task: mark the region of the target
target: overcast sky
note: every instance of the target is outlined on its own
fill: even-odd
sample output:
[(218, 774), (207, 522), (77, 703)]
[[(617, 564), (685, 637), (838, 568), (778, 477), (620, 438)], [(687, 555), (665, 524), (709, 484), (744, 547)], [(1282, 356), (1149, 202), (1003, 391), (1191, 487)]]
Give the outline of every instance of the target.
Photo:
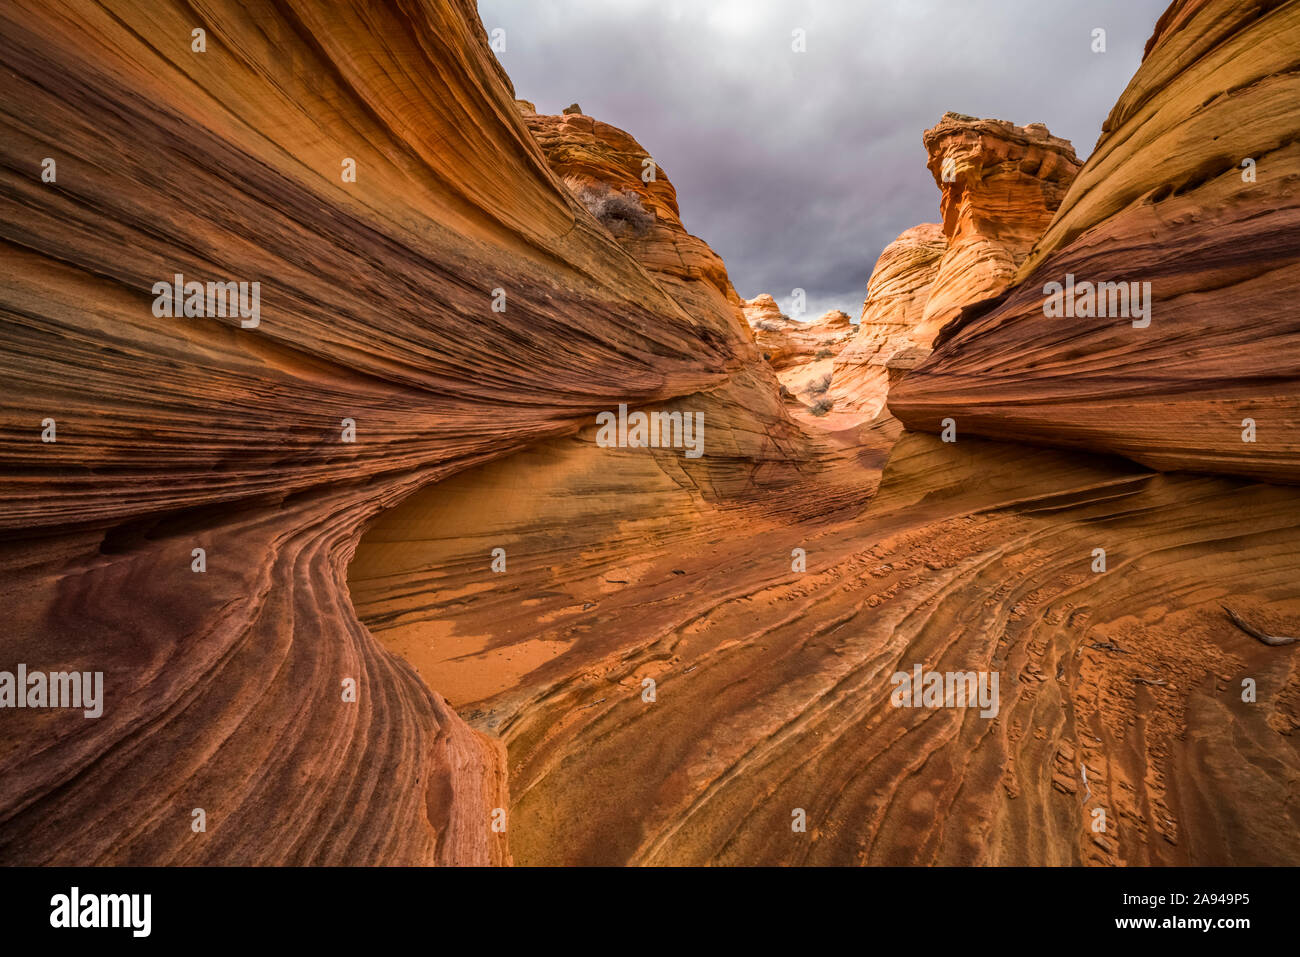
[[(1072, 141), (1081, 159), (1092, 151), (1104, 119), (1140, 63), (1141, 52), (1168, 0), (478, 0), (484, 27), (505, 29), (506, 50), (498, 54), (521, 98), (533, 101), (542, 113), (557, 113), (576, 100), (586, 113), (630, 132), (661, 165), (676, 188), (685, 225), (722, 255), (738, 293), (748, 298), (769, 291), (788, 313), (793, 288), (806, 289), (810, 319), (829, 308), (842, 308), (857, 321), (871, 269), (884, 246), (912, 224), (938, 220), (938, 192), (925, 165), (921, 134), (948, 110), (1023, 124), (1039, 122)], [(1092, 31), (1106, 29), (1106, 53), (1092, 52)], [(794, 29), (806, 31), (806, 53), (792, 51)]]

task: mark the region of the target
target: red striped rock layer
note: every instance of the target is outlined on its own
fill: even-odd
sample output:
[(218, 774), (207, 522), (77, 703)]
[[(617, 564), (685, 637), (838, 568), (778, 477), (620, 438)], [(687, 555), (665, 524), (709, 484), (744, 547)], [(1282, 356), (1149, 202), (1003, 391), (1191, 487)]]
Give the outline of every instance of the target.
[[(366, 521), (416, 488), (589, 422), (596, 411), (721, 389), (712, 436), (739, 464), (713, 479), (722, 487), (765, 469), (747, 453), (798, 461), (796, 438), (733, 314), (685, 308), (569, 196), (524, 123), (469, 0), (394, 5), (290, 3), (19, 3), (0, 10), (0, 269), (0, 359), (7, 382), (0, 420), (2, 593), (15, 614), (0, 643), (0, 668), (104, 670), (105, 716), (7, 709), (0, 715), (0, 860), (9, 863), (492, 863), (506, 858), (489, 816), (507, 802), (498, 744), (468, 728), (404, 663), (381, 649), (354, 616), (341, 576)], [(157, 318), (152, 285), (179, 273), (189, 280), (260, 282), (260, 326), (241, 329), (239, 318)], [(56, 420), (57, 442), (41, 442), (45, 419)], [(194, 808), (206, 811), (207, 831), (191, 829)], [(44, 158), (56, 160), (56, 180), (41, 180)], [(196, 547), (206, 550), (206, 571), (192, 571)], [(206, 30), (206, 51), (192, 49), (196, 28)]]
[[(947, 417), (963, 432), (1119, 453), (1159, 469), (1222, 472), (1290, 483), (1300, 478), (1300, 314), (1288, 305), (1300, 297), (1300, 145), (1296, 144), (1300, 88), (1295, 52), (1300, 42), (1300, 2), (1174, 3), (1162, 18), (1138, 71), (1106, 122), (1101, 139), (1003, 302), (970, 311), (942, 332), (942, 347), (890, 395), (889, 406), (910, 428), (937, 430)], [(1052, 282), (1064, 284), (1068, 275), (1077, 283), (1150, 283), (1150, 324), (1139, 328), (1126, 316), (1047, 318), (1044, 306)]]
[[(365, 488), (343, 485), (327, 495), (270, 497), (234, 508), (198, 509), (40, 540), (11, 540), (0, 545), (5, 597), (11, 610), (4, 646), (5, 668), (104, 671), (104, 716), (87, 721), (78, 710), (5, 710), (0, 858), (8, 863), (145, 864), (507, 863), (506, 841), (484, 824), (492, 808), (506, 805), (505, 766), (497, 743), (473, 731), (400, 659), (384, 651), (355, 617), (341, 574), (365, 519), (429, 479), (424, 475)], [(206, 550), (206, 573), (191, 572), (195, 546)], [(356, 689), (353, 701), (344, 700), (346, 681)]]

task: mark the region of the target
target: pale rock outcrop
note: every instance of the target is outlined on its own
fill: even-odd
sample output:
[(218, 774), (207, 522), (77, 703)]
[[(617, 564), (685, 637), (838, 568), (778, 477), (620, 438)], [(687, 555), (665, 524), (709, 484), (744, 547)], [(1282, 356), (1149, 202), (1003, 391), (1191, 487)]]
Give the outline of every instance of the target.
[(787, 396), (805, 405), (815, 405), (826, 397), (835, 359), (852, 340), (855, 330), (850, 317), (841, 310), (829, 310), (813, 322), (798, 321), (782, 314), (774, 298), (767, 293), (744, 302), (744, 313), (764, 358), (775, 370)]
[(844, 333), (851, 330), (853, 324), (850, 316), (842, 310), (836, 309), (831, 309), (822, 314), (819, 318), (812, 323), (813, 328), (833, 341), (838, 342), (838, 337)]
[[(742, 301), (743, 311), (749, 325), (757, 331), (774, 333), (795, 322), (790, 317), (781, 312), (779, 305), (773, 296), (765, 292), (751, 299)], [(760, 328), (761, 323), (766, 325)]]

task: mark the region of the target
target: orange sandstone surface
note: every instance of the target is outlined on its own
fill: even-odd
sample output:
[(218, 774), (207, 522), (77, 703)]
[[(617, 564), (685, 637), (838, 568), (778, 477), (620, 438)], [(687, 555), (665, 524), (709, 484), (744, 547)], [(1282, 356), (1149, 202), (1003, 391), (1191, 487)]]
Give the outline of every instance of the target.
[[(1295, 656), (1264, 647), (1225, 621), (1222, 602), (1279, 631), (1300, 613), (1290, 582), (1300, 566), (1300, 501), (1293, 490), (1223, 478), (1164, 476), (1128, 461), (970, 439), (952, 443), (899, 431), (894, 418), (832, 432), (796, 412), (814, 452), (799, 474), (772, 472), (765, 486), (702, 484), (680, 453), (598, 449), (592, 428), (421, 492), (381, 517), (363, 540), (350, 574), (359, 614), (384, 643), (410, 659), (433, 687), (444, 687), (473, 726), (503, 739), (509, 759), (511, 851), (517, 863), (985, 863), (1078, 864), (1280, 863), (1300, 860), (1300, 820), (1288, 797), (1300, 780), (1300, 683)], [(911, 344), (949, 240), (937, 227), (918, 229), (887, 257), (874, 290), (881, 339)], [(993, 671), (1002, 676), (1001, 711), (990, 721), (967, 709), (924, 711), (892, 707), (890, 676), (920, 664), (937, 669)], [(744, 310), (777, 376), (806, 365), (811, 332), (763, 295)], [(1023, 261), (1059, 195), (1038, 205), (1033, 229), (980, 221), (986, 235), (1003, 237), (1001, 263)], [(1007, 271), (970, 269), (970, 296), (999, 290)], [(1241, 700), (1246, 677), (1272, 690), (1256, 705)], [(512, 558), (495, 574), (487, 556), (496, 547)], [(791, 830), (795, 810), (807, 814), (807, 833)], [(1108, 813), (1107, 831), (1093, 831), (1096, 808)]]
[[(10, 610), (0, 666), (105, 671), (104, 716), (36, 709), (0, 711), (0, 862), (292, 864), (1275, 864), (1300, 862), (1300, 658), (1293, 647), (1267, 647), (1228, 622), (1225, 603), (1271, 634), (1295, 634), (1300, 617), (1300, 490), (1260, 478), (1291, 478), (1289, 312), (1268, 308), (1295, 283), (1293, 149), (1300, 3), (1174, 3), (1093, 156), (1070, 185), (1072, 154), (1042, 128), (945, 117), (939, 141), (960, 172), (942, 198), (943, 225), (909, 230), (880, 257), (856, 337), (845, 315), (787, 330), (771, 300), (740, 301), (717, 254), (683, 227), (673, 185), (632, 136), (576, 110), (545, 117), (514, 97), (471, 2), (207, 4), (208, 53), (190, 53), (191, 8), (179, 3), (75, 5), (17, 0), (0, 13), (0, 229), (0, 355), (10, 387), (0, 412), (0, 589)], [(1044, 275), (1139, 273), (1146, 263), (1181, 282), (1167, 330), (1040, 316)], [(261, 281), (261, 319), (155, 316), (152, 284), (173, 277)], [(916, 668), (999, 675), (997, 708), (897, 707), (892, 676)], [(854, 413), (822, 415), (781, 395), (783, 372), (819, 364), (856, 370), (830, 391)], [(611, 446), (603, 416), (700, 423), (690, 442)], [(1261, 441), (1240, 450), (1192, 428), (1197, 415), (1240, 416), (1258, 408)], [(1257, 190), (1233, 190), (1210, 164), (1248, 146), (1259, 159)], [(1175, 157), (1181, 178), (1162, 196), (1141, 156)], [(1223, 145), (1206, 136), (1206, 112), (1234, 131)], [(58, 185), (40, 181), (41, 157), (58, 155)], [(1141, 380), (1131, 335), (1149, 333)], [(1217, 344), (1221, 373), (1209, 374), (1203, 339)], [(957, 442), (934, 436), (953, 417)]]
[[(996, 301), (970, 308), (940, 332), (935, 353), (891, 393), (888, 407), (910, 427), (937, 431), (946, 417), (967, 433), (1120, 454), (1163, 471), (1219, 472), (1287, 483), (1300, 481), (1300, 287), (1300, 146), (1296, 136), (1300, 89), (1295, 54), (1300, 37), (1300, 2), (1180, 2), (1162, 16), (1140, 67), (1105, 123), (1101, 138), (1030, 255), (1018, 266), (1014, 285)], [(1077, 290), (1068, 312), (1053, 284)], [(1109, 283), (1100, 307), (1084, 298)]]

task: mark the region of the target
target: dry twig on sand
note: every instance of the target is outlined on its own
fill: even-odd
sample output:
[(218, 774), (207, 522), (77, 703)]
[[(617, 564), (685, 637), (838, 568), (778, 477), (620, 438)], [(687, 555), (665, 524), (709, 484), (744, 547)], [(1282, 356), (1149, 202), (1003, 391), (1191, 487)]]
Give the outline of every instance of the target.
[(1110, 640), (1099, 642), (1096, 641), (1088, 643), (1088, 646), (1095, 649), (1127, 654), (1128, 652), (1116, 643)]
[(1229, 617), (1239, 628), (1266, 645), (1275, 647), (1300, 642), (1300, 637), (1275, 636), (1269, 635), (1257, 629), (1246, 622), (1236, 613), (1224, 604), (1223, 608)]

